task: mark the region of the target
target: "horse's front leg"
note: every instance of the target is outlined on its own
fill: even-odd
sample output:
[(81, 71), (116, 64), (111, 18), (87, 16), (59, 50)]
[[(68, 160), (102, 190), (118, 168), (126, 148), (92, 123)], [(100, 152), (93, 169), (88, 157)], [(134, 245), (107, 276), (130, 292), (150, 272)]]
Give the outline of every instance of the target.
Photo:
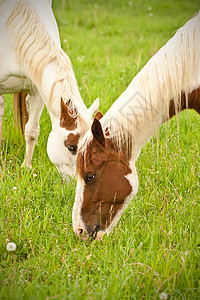
[(25, 131), (26, 149), (25, 160), (24, 158), (23, 166), (33, 167), (32, 166), (31, 164), (34, 148), (38, 138), (40, 129), (39, 126), (39, 122), (40, 118), (43, 108), (44, 104), (42, 99), (39, 93), (32, 95), (28, 95), (26, 99), (27, 109), (29, 117), (28, 121), (25, 126)]
[(2, 95), (0, 95), (0, 146), (1, 148), (2, 136), (2, 125), (4, 113), (4, 96)]

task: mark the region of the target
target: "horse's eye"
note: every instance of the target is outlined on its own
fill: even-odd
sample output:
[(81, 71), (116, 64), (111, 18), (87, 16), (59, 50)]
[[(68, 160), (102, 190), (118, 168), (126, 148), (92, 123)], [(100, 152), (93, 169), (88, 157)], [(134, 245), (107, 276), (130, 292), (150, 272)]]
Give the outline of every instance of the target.
[(94, 180), (96, 176), (96, 174), (91, 173), (87, 173), (89, 174), (86, 174), (86, 179), (85, 177), (86, 181), (86, 182), (90, 182), (94, 181)]
[(77, 150), (77, 146), (75, 145), (67, 144), (67, 149), (74, 154), (75, 154)]

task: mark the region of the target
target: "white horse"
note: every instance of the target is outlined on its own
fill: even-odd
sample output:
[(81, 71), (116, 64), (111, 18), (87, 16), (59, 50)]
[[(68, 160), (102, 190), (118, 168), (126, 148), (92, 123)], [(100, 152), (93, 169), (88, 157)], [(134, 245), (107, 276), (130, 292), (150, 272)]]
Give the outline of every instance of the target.
[(100, 240), (105, 233), (109, 234), (118, 221), (123, 212), (138, 190), (138, 181), (135, 164), (142, 146), (161, 125), (175, 114), (186, 108), (194, 109), (200, 114), (200, 13), (178, 30), (172, 39), (158, 51), (132, 81), (128, 87), (101, 119), (100, 114), (95, 118), (91, 128), (81, 142), (80, 149), (77, 159), (77, 174), (78, 178), (75, 201), (73, 209), (73, 227), (76, 234), (82, 237), (90, 235)]
[(91, 116), (98, 108), (98, 98), (88, 110), (84, 104), (79, 92), (77, 84), (70, 60), (61, 48), (58, 28), (51, 7), (51, 1), (47, 0), (7, 0), (5, 1), (0, 1), (0, 34), (1, 38), (0, 57), (0, 95), (8, 93), (18, 93), (22, 91), (28, 92), (27, 103), (27, 107), (29, 118), (25, 128), (26, 150), (24, 164), (30, 167), (34, 148), (36, 142), (39, 134), (39, 121), (44, 104), (46, 105), (51, 118), (52, 128), (48, 141), (47, 149), (50, 160), (54, 163), (60, 172), (65, 175), (75, 175), (75, 170), (76, 154), (78, 141), (84, 134), (91, 124)]

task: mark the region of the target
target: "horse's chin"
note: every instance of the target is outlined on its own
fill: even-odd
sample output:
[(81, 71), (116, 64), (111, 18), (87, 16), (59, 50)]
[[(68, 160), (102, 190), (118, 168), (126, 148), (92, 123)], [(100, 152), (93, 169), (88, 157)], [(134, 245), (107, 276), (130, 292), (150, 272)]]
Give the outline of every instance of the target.
[(62, 165), (60, 166), (56, 166), (56, 167), (58, 171), (61, 175), (65, 183), (68, 184), (72, 183), (73, 179), (74, 181), (75, 175), (75, 168), (73, 168), (73, 165), (70, 169), (65, 167), (66, 166)]
[(80, 239), (81, 238), (84, 242), (85, 240), (85, 242), (92, 241), (96, 240), (101, 241), (105, 233), (106, 232), (100, 231), (98, 231), (96, 235), (97, 236), (91, 236), (87, 234), (86, 233), (81, 235), (82, 236), (78, 235)]
[(68, 185), (72, 184), (73, 181), (75, 177), (75, 174), (71, 176), (67, 175), (62, 175), (63, 179), (64, 182)]

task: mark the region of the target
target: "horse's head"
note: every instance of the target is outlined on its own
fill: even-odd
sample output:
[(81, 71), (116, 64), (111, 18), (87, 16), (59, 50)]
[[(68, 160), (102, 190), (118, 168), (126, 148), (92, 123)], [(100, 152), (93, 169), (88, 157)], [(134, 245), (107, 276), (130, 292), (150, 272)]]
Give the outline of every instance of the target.
[[(79, 140), (83, 135), (85, 133), (83, 129), (79, 123), (79, 117), (77, 113), (76, 109), (72, 109), (70, 105), (70, 100), (66, 104), (61, 98), (61, 110), (60, 119), (57, 125), (53, 127), (48, 139), (47, 148), (47, 152), (50, 159), (56, 166), (58, 170), (65, 178), (67, 180), (69, 176), (74, 176), (76, 169), (76, 163), (78, 144)], [(90, 117), (98, 110), (99, 102), (97, 98), (88, 110), (88, 113)]]
[(73, 209), (73, 227), (76, 234), (83, 238), (91, 237), (101, 239), (103, 235), (110, 232), (116, 224), (126, 207), (138, 190), (138, 180), (134, 164), (130, 165), (131, 157), (127, 157), (126, 151), (118, 151), (113, 139), (109, 137), (109, 132), (104, 134), (99, 120), (95, 117), (92, 127), (92, 137), (87, 137), (77, 157), (77, 185), (75, 201)]

